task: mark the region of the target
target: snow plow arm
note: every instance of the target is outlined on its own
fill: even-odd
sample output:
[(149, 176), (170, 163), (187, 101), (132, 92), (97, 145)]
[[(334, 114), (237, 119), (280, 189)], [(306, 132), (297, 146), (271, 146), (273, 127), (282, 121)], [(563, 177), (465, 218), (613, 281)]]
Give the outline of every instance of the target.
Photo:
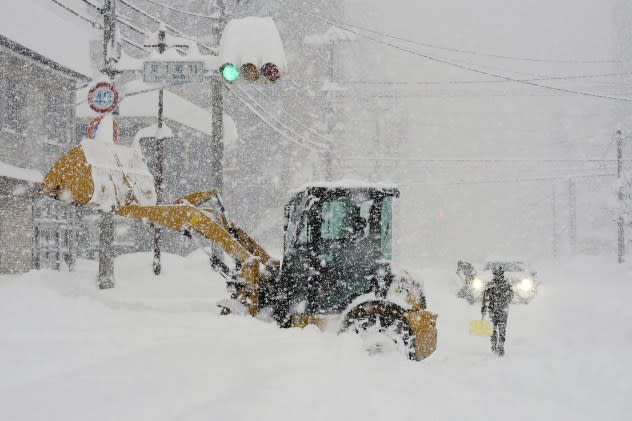
[[(269, 257), (268, 261), (260, 262), (259, 256), (254, 255), (250, 250), (221, 225), (220, 221), (215, 221), (212, 215), (190, 204), (182, 204), (151, 206), (129, 205), (117, 209), (116, 214), (122, 216), (151, 222), (178, 231), (195, 231), (221, 247), (228, 255), (241, 264), (241, 268), (238, 275), (246, 284), (246, 288), (242, 292), (244, 296), (241, 301), (245, 301), (248, 306), (248, 310), (251, 315), (255, 315), (259, 309), (259, 291), (262, 286), (270, 281), (269, 277), (274, 276), (275, 265), (278, 268), (278, 261)], [(262, 262), (267, 270), (259, 270)]]

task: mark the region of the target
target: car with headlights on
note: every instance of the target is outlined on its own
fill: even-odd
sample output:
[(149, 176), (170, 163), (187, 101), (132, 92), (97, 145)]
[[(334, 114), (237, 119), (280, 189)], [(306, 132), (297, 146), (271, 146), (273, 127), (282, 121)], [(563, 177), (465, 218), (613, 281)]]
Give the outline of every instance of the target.
[(460, 286), (456, 296), (466, 299), (468, 303), (473, 304), (482, 300), (482, 296), (486, 286), (493, 278), (492, 272), (495, 267), (502, 266), (504, 270), (506, 279), (511, 283), (514, 294), (513, 303), (528, 304), (537, 294), (539, 283), (536, 277), (537, 273), (530, 268), (523, 260), (513, 259), (490, 259), (478, 268), (468, 262), (463, 261), (459, 261), (457, 265), (457, 275), (460, 281)]

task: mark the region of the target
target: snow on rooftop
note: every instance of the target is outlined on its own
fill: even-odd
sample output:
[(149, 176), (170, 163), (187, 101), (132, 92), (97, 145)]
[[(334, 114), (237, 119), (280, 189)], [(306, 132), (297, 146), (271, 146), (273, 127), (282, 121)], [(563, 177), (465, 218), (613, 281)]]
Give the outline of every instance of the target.
[[(165, 118), (179, 123), (208, 135), (212, 133), (211, 115), (210, 111), (204, 109), (177, 95), (167, 90), (164, 90), (163, 103), (163, 112)], [(146, 92), (139, 94), (123, 96), (119, 107), (120, 117), (157, 117), (159, 90), (154, 91)], [(237, 128), (233, 119), (228, 115), (224, 113), (224, 139), (226, 143), (232, 143), (236, 141), (238, 137)], [(86, 101), (77, 106), (77, 117), (93, 117), (97, 115), (90, 108)]]
[(220, 57), (222, 63), (232, 63), (239, 66), (245, 63), (254, 63), (258, 68), (269, 62), (276, 64), (281, 73), (287, 73), (288, 67), (282, 42), (274, 21), (269, 17), (248, 17), (240, 19), (232, 19), (226, 26), (220, 42)]
[(22, 180), (39, 183), (43, 180), (43, 176), (39, 171), (31, 169), (26, 169), (14, 166), (0, 161), (0, 176), (2, 176)]
[(93, 28), (88, 24), (71, 15), (52, 2), (44, 0), (22, 0), (9, 2), (4, 0), (0, 14), (0, 34), (17, 43), (69, 69), (90, 77), (93, 73), (90, 62), (90, 40), (100, 37), (100, 32)]

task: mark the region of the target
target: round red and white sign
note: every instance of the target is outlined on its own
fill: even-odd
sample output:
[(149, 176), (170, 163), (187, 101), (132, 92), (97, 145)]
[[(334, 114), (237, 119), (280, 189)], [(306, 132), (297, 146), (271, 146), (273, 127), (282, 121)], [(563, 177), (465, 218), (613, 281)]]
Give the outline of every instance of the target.
[(88, 94), (88, 103), (93, 110), (99, 113), (105, 113), (112, 112), (118, 106), (119, 100), (119, 94), (114, 85), (108, 82), (100, 82), (91, 88)]
[[(99, 126), (99, 124), (103, 117), (103, 115), (99, 115), (90, 121), (87, 126), (87, 137), (90, 139), (94, 139)], [(116, 142), (120, 137), (120, 127), (117, 121), (113, 121), (113, 141)]]

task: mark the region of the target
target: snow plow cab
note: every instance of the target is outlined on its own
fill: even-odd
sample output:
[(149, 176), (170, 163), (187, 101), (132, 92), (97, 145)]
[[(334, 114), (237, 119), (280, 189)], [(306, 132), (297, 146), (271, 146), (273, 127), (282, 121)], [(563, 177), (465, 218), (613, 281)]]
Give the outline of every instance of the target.
[(306, 187), (293, 196), (285, 209), (286, 224), (283, 259), (278, 283), (273, 288), (275, 313), (282, 325), (302, 326), (310, 322), (324, 328), (332, 325), (340, 331), (352, 331), (361, 335), (368, 351), (374, 353), (394, 350), (404, 353), (411, 359), (422, 360), (436, 349), (436, 314), (426, 311), (426, 300), (422, 286), (407, 275), (401, 276), (394, 274), (391, 267), (392, 249), (392, 202), (400, 194), (396, 188), (371, 185), (347, 186), (321, 184)]

